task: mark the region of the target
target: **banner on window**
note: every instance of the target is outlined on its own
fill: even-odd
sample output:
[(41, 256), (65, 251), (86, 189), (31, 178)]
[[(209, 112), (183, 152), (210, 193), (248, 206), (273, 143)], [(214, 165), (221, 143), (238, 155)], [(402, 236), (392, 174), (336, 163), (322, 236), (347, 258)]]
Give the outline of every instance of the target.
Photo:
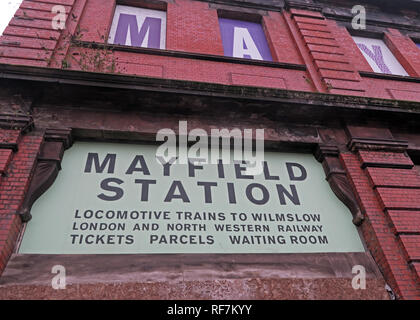
[(160, 49), (165, 49), (166, 41), (166, 12), (162, 11), (146, 9), (128, 6), (117, 5), (116, 8), (113, 21), (110, 32), (109, 42), (113, 44), (123, 45), (137, 47), (142, 47)]
[(273, 61), (268, 44), (263, 30), (261, 24), (251, 22), (236, 20), (220, 18), (219, 21), (225, 56), (240, 58), (244, 58), (269, 61)]

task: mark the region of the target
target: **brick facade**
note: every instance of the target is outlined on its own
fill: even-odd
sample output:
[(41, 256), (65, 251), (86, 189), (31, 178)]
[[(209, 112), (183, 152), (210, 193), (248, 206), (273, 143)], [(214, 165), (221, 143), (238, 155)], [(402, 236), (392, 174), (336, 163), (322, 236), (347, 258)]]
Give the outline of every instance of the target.
[[(186, 85), (184, 91), (193, 90), (200, 98), (201, 86), (226, 94), (222, 98), (252, 99), (244, 91), (250, 90), (263, 101), (267, 100), (267, 106), (285, 103), (288, 107), (307, 104), (315, 108), (320, 100), (326, 108), (343, 103), (347, 109), (344, 116), (338, 111), (323, 123), (324, 114), (311, 118), (305, 111), (293, 113), (281, 110), (284, 119), (291, 118), (291, 122), (279, 122), (274, 111), (261, 112), (259, 121), (234, 109), (228, 119), (208, 116), (214, 123), (226, 121), (237, 126), (264, 126), (268, 129), (267, 140), (274, 145), (285, 143), (293, 147), (298, 142), (301, 146), (325, 144), (337, 146), (341, 163), (364, 217), (360, 229), (369, 250), (385, 279), (399, 299), (420, 299), (420, 174), (413, 162), (420, 149), (420, 134), (417, 113), (420, 109), (420, 51), (404, 30), (379, 26), (384, 31), (384, 41), (410, 76), (405, 78), (374, 75), (371, 68), (358, 49), (345, 25), (317, 8), (323, 8), (317, 1), (306, 1), (313, 4), (294, 6), (292, 0), (284, 9), (269, 5), (258, 8), (252, 6), (236, 7), (211, 1), (175, 0), (159, 2), (158, 6), (165, 6), (167, 14), (166, 51), (162, 53), (147, 49), (110, 48), (101, 46), (108, 34), (116, 0), (25, 0), (0, 39), (0, 64), (18, 66), (47, 68), (68, 78), (67, 86), (78, 79), (77, 72), (109, 73), (111, 65), (115, 66), (115, 77), (130, 80), (133, 75), (147, 81), (160, 80), (161, 85), (153, 88), (157, 92), (169, 84)], [(80, 137), (107, 140), (107, 134), (113, 139), (123, 139), (131, 134), (150, 137), (163, 127), (176, 127), (175, 121), (165, 108), (160, 116), (147, 109), (137, 120), (136, 110), (116, 118), (105, 105), (71, 111), (63, 101), (63, 112), (50, 107), (58, 101), (48, 101), (47, 90), (41, 94), (31, 93), (30, 116), (26, 116), (25, 103), (13, 104), (15, 94), (0, 91), (0, 275), (4, 270), (22, 229), (22, 219), (17, 213), (22, 205), (45, 143), (46, 129), (72, 128)], [(273, 63), (242, 61), (224, 57), (217, 10), (238, 10), (238, 15), (259, 14), (274, 59)], [(65, 31), (53, 30), (51, 8), (55, 5), (63, 5), (69, 15)], [(192, 110), (177, 101), (186, 111), (180, 113), (207, 128), (212, 127), (205, 118), (198, 115), (201, 110)], [(364, 113), (365, 106), (371, 107), (362, 117), (351, 114), (353, 107)], [(99, 65), (89, 58), (99, 52), (103, 60)], [(253, 101), (244, 107), (244, 112), (258, 104)], [(88, 94), (82, 91), (80, 101), (89, 100)], [(407, 124), (407, 129), (395, 124), (396, 120)], [(350, 129), (354, 121), (361, 129)], [(109, 80), (101, 78), (96, 83), (102, 84)], [(63, 90), (62, 97), (73, 98)], [(242, 95), (235, 89), (244, 87)], [(112, 87), (110, 79), (105, 88)], [(35, 77), (24, 81), (38, 81)], [(280, 99), (275, 94), (285, 94)], [(316, 133), (311, 136), (313, 127)]]
[[(389, 152), (372, 151), (368, 152), (360, 151), (359, 155), (351, 154), (342, 154), (342, 160), (345, 165), (353, 185), (366, 214), (366, 220), (362, 225), (363, 234), (375, 259), (380, 266), (389, 282), (396, 290), (398, 297), (408, 299), (419, 299), (418, 282), (419, 275), (415, 268), (417, 262), (416, 251), (418, 254), (418, 240), (419, 225), (416, 211), (407, 211), (417, 207), (419, 198), (416, 194), (420, 178), (419, 174), (413, 168), (400, 169), (392, 168), (397, 165), (406, 166), (410, 163), (408, 157), (400, 153), (393, 154)], [(374, 167), (379, 164), (379, 168)]]
[[(116, 50), (104, 59), (109, 63), (116, 62), (117, 73), (195, 81), (211, 82), (225, 84), (264, 86), (301, 91), (324, 92), (391, 99), (408, 100), (418, 99), (420, 92), (418, 83), (390, 80), (385, 81), (360, 76), (357, 71), (372, 72), (371, 68), (361, 54), (346, 28), (339, 25), (333, 20), (327, 19), (319, 12), (297, 9), (282, 12), (256, 11), (263, 14), (262, 23), (276, 61), (293, 64), (305, 64), (308, 70), (299, 74), (282, 69), (265, 67), (240, 66), (230, 63), (214, 63), (200, 60), (162, 57), (151, 54), (129, 53)], [(86, 55), (95, 55), (94, 50), (81, 48), (77, 45), (69, 43), (70, 37), (76, 35), (81, 41), (102, 43), (108, 34), (113, 15), (115, 0), (85, 0), (47, 1), (41, 2), (25, 0), (4, 32), (0, 45), (0, 63), (5, 63), (36, 66), (47, 66), (98, 71), (88, 59), (80, 63), (80, 51)], [(217, 16), (217, 6), (211, 6), (205, 2), (185, 0), (167, 3), (167, 50), (208, 55), (223, 55), (223, 50)], [(417, 47), (413, 41), (397, 30), (389, 28), (385, 33), (386, 42), (393, 53), (412, 77), (417, 77), (420, 63)], [(64, 6), (69, 13), (66, 31), (61, 33), (51, 28), (51, 7), (59, 4)]]
[[(22, 221), (16, 213), (22, 203), (30, 181), (34, 166), (42, 141), (42, 137), (34, 135), (27, 135), (21, 136), (18, 130), (2, 130), (1, 144), (6, 148), (1, 150), (2, 158), (6, 160), (2, 162), (2, 173), (0, 189), (0, 197), (1, 201), (0, 208), (0, 269), (4, 269), (10, 256), (14, 249), (22, 225)], [(17, 150), (13, 150), (8, 148), (9, 143), (17, 146)]]

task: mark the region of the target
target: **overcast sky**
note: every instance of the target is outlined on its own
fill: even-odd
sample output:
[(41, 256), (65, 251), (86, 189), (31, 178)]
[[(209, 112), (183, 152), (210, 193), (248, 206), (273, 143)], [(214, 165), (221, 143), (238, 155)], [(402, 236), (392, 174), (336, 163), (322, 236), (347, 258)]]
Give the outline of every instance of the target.
[(0, 35), (1, 35), (11, 19), (18, 8), (22, 0), (0, 0)]

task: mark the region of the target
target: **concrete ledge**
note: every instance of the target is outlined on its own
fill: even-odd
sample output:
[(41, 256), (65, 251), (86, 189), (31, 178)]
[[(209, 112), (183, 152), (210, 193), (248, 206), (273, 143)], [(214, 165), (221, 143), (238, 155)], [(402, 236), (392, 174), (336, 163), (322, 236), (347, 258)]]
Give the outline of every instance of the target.
[[(218, 255), (204, 254), (162, 255), (45, 255), (35, 254), (13, 255), (0, 279), (0, 299), (166, 299), (235, 299), (255, 300), (262, 299), (384, 299), (388, 298), (383, 277), (368, 253), (356, 253), (273, 254), (222, 254)], [(366, 270), (367, 290), (353, 290), (352, 285), (352, 269), (354, 265), (363, 265)], [(50, 284), (56, 274), (51, 273), (53, 265), (63, 265), (66, 271), (66, 290), (54, 290)]]
[(39, 300), (71, 299), (104, 300), (124, 299), (135, 300), (267, 300), (385, 300), (389, 299), (383, 280), (377, 279), (367, 279), (365, 290), (354, 290), (351, 285), (351, 280), (339, 278), (335, 279), (297, 279), (247, 279), (203, 281), (181, 281), (173, 283), (164, 282), (144, 283), (137, 283), (133, 282), (108, 284), (100, 283), (73, 285), (68, 285), (64, 290), (53, 290), (51, 286), (37, 285), (19, 285), (0, 287), (0, 300), (34, 299)]

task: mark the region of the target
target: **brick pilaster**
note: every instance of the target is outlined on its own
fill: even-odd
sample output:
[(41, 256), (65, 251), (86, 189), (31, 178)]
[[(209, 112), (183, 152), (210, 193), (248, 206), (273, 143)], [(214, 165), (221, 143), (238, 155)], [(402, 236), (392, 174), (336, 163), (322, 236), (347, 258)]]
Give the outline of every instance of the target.
[(312, 77), (321, 79), (324, 90), (329, 93), (363, 96), (365, 92), (362, 82), (362, 78), (346, 56), (345, 51), (336, 40), (331, 28), (330, 23), (320, 12), (310, 11), (291, 8), (289, 18), (292, 20), (300, 35), (301, 40), (305, 44), (305, 49), (309, 55), (315, 67), (317, 74), (312, 73)]
[(0, 63), (26, 65), (47, 67), (50, 63), (54, 52), (57, 46), (62, 32), (53, 28), (52, 24), (52, 20), (55, 15), (52, 11), (52, 8), (57, 5), (62, 5), (65, 9), (67, 14), (70, 14), (72, 7), (76, 0), (24, 0), (0, 38)]
[(40, 145), (43, 137), (32, 134), (25, 134), (33, 126), (31, 117), (19, 116), (2, 115), (0, 118), (0, 221), (0, 275), (15, 247), (16, 241), (21, 229), (21, 219), (16, 213), (24, 198), (39, 150)]
[(169, 2), (167, 9), (167, 49), (172, 50), (220, 55), (224, 54), (219, 24), (218, 21), (218, 15), (216, 9), (209, 8), (209, 4), (204, 2), (184, 0), (178, 0), (175, 2)]
[(385, 41), (388, 46), (392, 52), (405, 69), (411, 76), (416, 77), (420, 77), (420, 60), (419, 49), (413, 41), (407, 36), (402, 35), (398, 30), (393, 29), (389, 29), (385, 36)]
[(404, 142), (386, 141), (379, 142), (375, 139), (351, 140), (350, 147), (354, 154), (342, 154), (341, 158), (355, 189), (365, 215), (365, 221), (361, 227), (367, 245), (379, 266), (384, 274), (386, 280), (391, 286), (399, 298), (406, 299), (420, 299), (420, 279), (419, 274), (420, 252), (420, 174), (415, 170), (411, 160), (404, 151), (407, 146)]

